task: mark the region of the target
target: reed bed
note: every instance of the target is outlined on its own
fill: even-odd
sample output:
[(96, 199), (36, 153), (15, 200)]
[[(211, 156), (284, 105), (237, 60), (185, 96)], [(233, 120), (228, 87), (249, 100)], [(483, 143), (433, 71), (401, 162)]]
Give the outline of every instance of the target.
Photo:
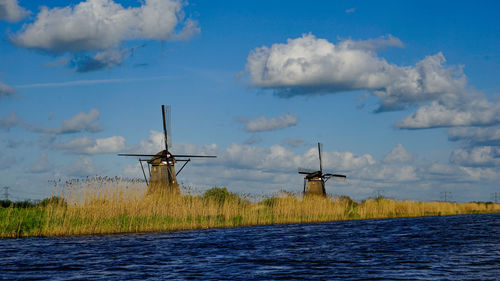
[(345, 196), (335, 197), (305, 197), (289, 194), (267, 198), (258, 202), (247, 196), (238, 195), (228, 192), (226, 188), (216, 187), (201, 194), (190, 190), (183, 190), (184, 195), (162, 193), (148, 194), (144, 182), (137, 180), (125, 180), (117, 178), (105, 178), (98, 177), (84, 180), (75, 180), (64, 183), (58, 195), (31, 208), (0, 208), (0, 237), (63, 236), (174, 231), (181, 230), (273, 224), (320, 222), (343, 220), (446, 215), (496, 212), (500, 212), (500, 204), (486, 203), (420, 202), (412, 201), (401, 201), (382, 198), (364, 200), (358, 203)]

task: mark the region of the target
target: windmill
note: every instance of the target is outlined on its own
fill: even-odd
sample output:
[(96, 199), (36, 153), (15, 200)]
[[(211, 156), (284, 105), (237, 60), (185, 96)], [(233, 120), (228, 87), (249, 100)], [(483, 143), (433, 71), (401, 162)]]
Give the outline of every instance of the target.
[(333, 177), (341, 178), (345, 179), (347, 177), (344, 175), (328, 173), (324, 174), (322, 168), (322, 155), (321, 150), (322, 144), (318, 142), (319, 164), (319, 170), (315, 170), (300, 168), (298, 168), (298, 174), (304, 174), (304, 187), (303, 191), (304, 195), (317, 195), (326, 196), (325, 183), (328, 180)]
[[(117, 154), (121, 156), (150, 157), (146, 159), (139, 158), (139, 162), (147, 185), (148, 185), (148, 193), (152, 193), (158, 191), (163, 191), (181, 194), (176, 177), (191, 160), (191, 158), (214, 158), (217, 156), (193, 155), (175, 155), (170, 153), (169, 146), (172, 146), (170, 132), (170, 106), (162, 105), (163, 128), (165, 149), (155, 154)], [(185, 162), (177, 172), (175, 172), (175, 164), (178, 162)], [(147, 163), (147, 169), (149, 176), (149, 182), (143, 163)]]

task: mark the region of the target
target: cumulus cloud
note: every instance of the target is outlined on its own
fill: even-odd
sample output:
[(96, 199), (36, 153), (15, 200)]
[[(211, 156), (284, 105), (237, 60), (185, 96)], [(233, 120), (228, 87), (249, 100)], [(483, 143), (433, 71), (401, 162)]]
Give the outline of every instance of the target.
[(484, 146), (479, 146), (468, 149), (457, 149), (453, 151), (450, 160), (453, 163), (464, 166), (496, 166), (500, 165), (500, 147)]
[(12, 36), (11, 40), (17, 45), (22, 47), (38, 49), (53, 53), (78, 52), (96, 50), (116, 49), (123, 41), (140, 39), (151, 40), (159, 40), (163, 41), (169, 39), (177, 34), (176, 28), (180, 25), (185, 28), (177, 33), (191, 35), (199, 30), (196, 22), (184, 19), (183, 7), (184, 2), (177, 0), (147, 0), (139, 7), (133, 7), (125, 8), (121, 5), (111, 0), (87, 0), (76, 5), (59, 8), (52, 8), (42, 7), (34, 22), (25, 26), (22, 31)]
[(414, 66), (401, 67), (387, 62), (374, 52), (378, 49), (391, 46), (402, 47), (402, 42), (395, 37), (390, 36), (362, 41), (346, 40), (341, 41), (336, 45), (324, 39), (319, 39), (309, 33), (299, 38), (293, 39), (288, 39), (286, 44), (274, 44), (270, 47), (262, 47), (254, 49), (247, 58), (246, 71), (250, 74), (251, 86), (267, 89), (273, 89), (278, 96), (289, 97), (296, 95), (304, 95), (334, 93), (343, 91), (366, 90), (379, 97), (381, 103), (378, 111), (397, 110), (416, 104), (437, 99), (438, 97), (451, 94), (464, 88), (466, 80), (461, 68), (448, 68), (443, 65), (445, 61), (444, 55), (440, 53), (425, 58)]
[(63, 120), (61, 128), (53, 129), (47, 129), (44, 131), (55, 133), (73, 133), (78, 132), (85, 131), (93, 133), (97, 132), (102, 131), (102, 127), (101, 123), (97, 120), (100, 114), (98, 109), (90, 109), (89, 113), (81, 112), (73, 116), (68, 120)]
[(261, 116), (255, 119), (251, 120), (242, 119), (241, 122), (245, 123), (245, 131), (249, 132), (253, 132), (272, 131), (289, 127), (297, 125), (298, 121), (297, 116), (291, 113), (285, 113), (280, 116), (276, 118), (271, 118), (267, 119), (265, 116)]
[(363, 173), (360, 177), (366, 180), (381, 181), (397, 182), (414, 181), (418, 179), (416, 172), (416, 170), (413, 166), (405, 165), (378, 165), (373, 167), (369, 167), (361, 170), (362, 174)]
[(84, 157), (80, 156), (79, 159), (72, 163), (65, 169), (65, 173), (69, 176), (82, 177), (88, 176), (92, 176), (97, 174), (97, 171), (94, 165), (92, 158), (88, 157)]
[(95, 155), (96, 154), (107, 154), (120, 152), (126, 150), (126, 141), (124, 137), (120, 136), (114, 136), (106, 138), (93, 139), (86, 136), (79, 138), (73, 139), (69, 141), (57, 144), (53, 146), (54, 149), (65, 150), (77, 154)]
[(153, 130), (149, 130), (149, 137), (146, 139), (142, 140), (139, 144), (127, 147), (127, 151), (135, 153), (151, 154), (156, 153), (164, 149), (165, 144), (164, 143), (164, 136), (162, 132)]
[(17, 0), (0, 0), (0, 20), (4, 20), (10, 22), (16, 22), (24, 18), (27, 14), (27, 12), (24, 8), (20, 7)]
[(33, 163), (29, 166), (28, 171), (34, 173), (42, 173), (50, 171), (50, 170), (52, 167), (52, 166), (48, 160), (47, 154), (45, 153), (41, 153), (38, 160), (34, 163)]
[(450, 128), (448, 131), (448, 139), (451, 141), (464, 141), (471, 145), (491, 145), (500, 146), (500, 125), (494, 125), (496, 126), (482, 127), (460, 127)]
[(457, 96), (456, 100), (450, 103), (450, 100), (442, 101), (433, 101), (431, 104), (422, 106), (415, 112), (396, 123), (396, 127), (407, 129), (420, 129), (440, 127), (469, 126), (477, 126), (494, 125), (500, 123), (500, 103), (489, 102), (483, 94), (473, 94), (475, 95)]
[(376, 52), (386, 47), (402, 47), (403, 43), (395, 37), (389, 36), (361, 41), (341, 40), (335, 44), (308, 34), (296, 39), (288, 39), (285, 44), (275, 44), (254, 49), (247, 58), (246, 70), (250, 77), (250, 84), (255, 87), (273, 90), (276, 95), (283, 97), (291, 97), (297, 95), (309, 95), (333, 93), (343, 91), (366, 90), (371, 94), (379, 98), (380, 104), (376, 112), (405, 109), (410, 106), (419, 106), (417, 110), (394, 124), (401, 129), (423, 129), (441, 127), (462, 127), (449, 131), (449, 140), (464, 140), (470, 145), (498, 145), (496, 130), (500, 122), (500, 103), (498, 99), (490, 101), (483, 93), (476, 91), (468, 85), (462, 66), (445, 66), (446, 60), (441, 52), (424, 58), (413, 66), (397, 66), (378, 56)]
[(413, 159), (413, 155), (406, 150), (403, 146), (402, 144), (397, 144), (389, 153), (385, 155), (383, 161), (387, 163), (406, 163), (412, 160)]
[[(277, 144), (267, 148), (242, 144), (233, 144), (224, 149), (217, 148), (215, 145), (196, 148), (192, 146), (181, 145), (173, 146), (176, 150), (175, 153), (198, 153), (217, 154), (217, 164), (222, 164), (236, 168), (246, 168), (273, 171), (296, 171), (298, 167), (312, 168), (313, 169), (319, 168), (319, 161), (317, 148), (312, 148), (308, 150), (303, 154), (297, 154)], [(324, 169), (331, 169), (337, 171), (347, 171), (360, 168), (375, 163), (375, 159), (369, 154), (359, 155), (349, 152), (324, 151), (322, 154), (323, 165)]]
[(14, 95), (16, 92), (16, 90), (12, 87), (8, 85), (1, 82), (0, 83), (0, 98), (1, 98)]

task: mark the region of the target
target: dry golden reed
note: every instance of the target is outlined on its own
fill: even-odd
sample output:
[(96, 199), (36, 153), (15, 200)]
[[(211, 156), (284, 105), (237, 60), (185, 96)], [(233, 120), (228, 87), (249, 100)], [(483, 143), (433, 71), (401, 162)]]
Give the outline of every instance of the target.
[(94, 178), (85, 180), (77, 180), (66, 182), (58, 195), (65, 200), (58, 200), (46, 205), (28, 209), (0, 208), (0, 237), (57, 236), (171, 231), (180, 230), (272, 224), (319, 222), (342, 220), (424, 216), (500, 212), (500, 204), (479, 203), (424, 202), (390, 200), (384, 198), (370, 199), (357, 203), (346, 197), (325, 198), (321, 197), (305, 197), (289, 195), (268, 198), (259, 202), (254, 202), (231, 193), (224, 188), (215, 188), (203, 195), (193, 195), (188, 190), (187, 195), (161, 193), (147, 194), (144, 182), (136, 180), (124, 180), (117, 178)]

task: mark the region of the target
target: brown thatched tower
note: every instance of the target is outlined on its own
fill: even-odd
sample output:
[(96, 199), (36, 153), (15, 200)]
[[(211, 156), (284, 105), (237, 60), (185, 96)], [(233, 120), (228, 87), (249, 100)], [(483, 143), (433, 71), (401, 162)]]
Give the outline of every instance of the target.
[(305, 193), (307, 195), (319, 195), (326, 196), (326, 192), (324, 184), (324, 181), (319, 177), (312, 177), (309, 179), (307, 179), (307, 185)]
[(148, 193), (153, 193), (159, 191), (166, 192), (170, 192), (180, 194), (179, 186), (177, 182), (175, 168), (175, 160), (172, 156), (165, 161), (163, 161), (161, 156), (164, 152), (163, 151), (156, 154), (156, 158), (151, 161), (151, 170), (149, 182), (148, 187)]

